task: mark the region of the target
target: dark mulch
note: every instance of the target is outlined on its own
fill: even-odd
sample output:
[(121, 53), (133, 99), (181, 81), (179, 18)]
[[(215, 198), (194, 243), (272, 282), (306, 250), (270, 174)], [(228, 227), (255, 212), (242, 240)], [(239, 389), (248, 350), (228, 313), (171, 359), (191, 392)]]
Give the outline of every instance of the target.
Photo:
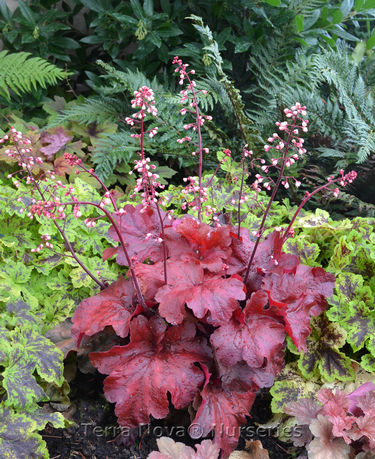
[[(117, 419), (114, 413), (114, 405), (107, 402), (103, 395), (103, 376), (96, 374), (84, 374), (79, 372), (76, 378), (71, 384), (71, 399), (75, 407), (73, 418), (75, 425), (66, 429), (56, 429), (48, 427), (41, 433), (46, 442), (52, 459), (146, 459), (149, 453), (157, 449), (156, 439), (161, 436), (169, 436), (176, 440), (192, 446), (194, 442), (188, 434), (187, 429), (181, 426), (189, 426), (189, 419), (187, 413), (176, 411), (165, 420), (153, 420), (150, 424), (131, 431), (124, 429), (122, 433), (117, 423)], [(239, 441), (239, 449), (243, 449), (246, 440), (260, 440), (272, 459), (291, 459), (298, 456), (296, 449), (279, 441), (269, 431), (258, 429), (256, 423), (265, 423), (271, 418), (270, 403), (270, 395), (266, 392), (262, 392), (257, 398), (251, 413), (252, 417), (244, 428)]]

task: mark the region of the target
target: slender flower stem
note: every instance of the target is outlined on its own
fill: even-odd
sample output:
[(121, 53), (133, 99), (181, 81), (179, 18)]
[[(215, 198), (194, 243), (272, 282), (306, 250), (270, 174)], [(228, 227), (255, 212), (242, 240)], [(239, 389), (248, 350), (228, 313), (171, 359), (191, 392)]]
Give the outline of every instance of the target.
[[(155, 205), (157, 212), (159, 220), (162, 239), (163, 253), (164, 277), (165, 284), (167, 284), (168, 279), (167, 274), (167, 250), (165, 238), (164, 223), (161, 214), (160, 208), (158, 202), (153, 200), (155, 196), (155, 189), (152, 193), (153, 186), (149, 178), (147, 176), (147, 185), (150, 189), (145, 191), (146, 194), (150, 194), (151, 201), (153, 201)], [(143, 160), (145, 159), (144, 154), (144, 122), (142, 117), (140, 122), (141, 130), (140, 142), (141, 158)]]
[(263, 216), (259, 230), (257, 235), (257, 239), (250, 257), (249, 260), (244, 278), (244, 283), (246, 284), (249, 275), (250, 269), (256, 253), (264, 228), (265, 222), (267, 218), (269, 211), (274, 200), (282, 179), (285, 167), (286, 160), (290, 145), (291, 140), (293, 136), (292, 132), (293, 132), (295, 125), (295, 120), (292, 127), (289, 131), (287, 142), (285, 147), (279, 174), (278, 178), (274, 187), (269, 201)]
[(284, 232), (283, 237), (283, 245), (287, 239), (288, 238), (291, 231), (291, 229), (299, 213), (303, 207), (312, 196), (313, 196), (324, 189), (325, 189), (330, 185), (340, 180), (340, 178), (339, 178), (332, 180), (327, 183), (326, 184), (319, 187), (311, 193), (307, 193), (305, 197), (301, 202), (293, 216), (287, 228)]
[(97, 180), (108, 196), (111, 201), (112, 204), (115, 212), (118, 212), (118, 210), (116, 202), (114, 198), (111, 193), (107, 187), (92, 169), (91, 171), (81, 164), (78, 166), (90, 175)]
[[(53, 222), (63, 239), (69, 251), (71, 252), (72, 256), (78, 264), (88, 275), (103, 291), (108, 285), (104, 282), (98, 279), (85, 265), (80, 259), (77, 255), (75, 251), (67, 237), (66, 238), (65, 232), (54, 219)], [(34, 178), (30, 169), (27, 164), (25, 168), (27, 173), (30, 178), (32, 183), (34, 183), (37, 190), (43, 200), (46, 201), (44, 193), (41, 188), (38, 182)], [(17, 142), (14, 142), (15, 147), (21, 159), (23, 159), (23, 155), (20, 151)], [(27, 162), (23, 161), (25, 164)]]
[(202, 192), (201, 193), (202, 187), (202, 180), (203, 158), (203, 152), (202, 135), (200, 123), (200, 114), (195, 90), (191, 80), (189, 76), (189, 72), (185, 72), (185, 75), (191, 88), (192, 93), (196, 119), (196, 123), (198, 138), (199, 163), (198, 178), (199, 176), (199, 187), (197, 203), (198, 211), (198, 220), (201, 221), (201, 216), (202, 206), (201, 202)]
[(237, 212), (238, 216), (238, 229), (237, 233), (238, 239), (240, 238), (241, 220), (241, 202), (243, 190), (244, 183), (245, 167), (245, 157), (243, 157), (242, 160), (242, 173), (240, 189), (239, 193), (238, 206)]
[(110, 213), (110, 212), (105, 209), (98, 204), (93, 202), (87, 201), (72, 201), (70, 202), (59, 203), (58, 205), (62, 207), (72, 205), (90, 205), (99, 209), (102, 211), (113, 226), (119, 238), (120, 243), (124, 252), (131, 274), (132, 281), (137, 294), (138, 300), (142, 307), (145, 312), (149, 310), (146, 305), (134, 270), (132, 261), (126, 248), (126, 244), (116, 222)]

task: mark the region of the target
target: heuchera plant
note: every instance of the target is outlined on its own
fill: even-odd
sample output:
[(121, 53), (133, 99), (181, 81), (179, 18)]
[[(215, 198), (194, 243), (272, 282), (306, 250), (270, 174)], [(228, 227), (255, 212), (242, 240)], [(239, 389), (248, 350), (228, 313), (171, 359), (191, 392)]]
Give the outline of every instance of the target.
[[(270, 165), (261, 159), (251, 159), (252, 152), (243, 147), (243, 161), (261, 169), (252, 187), (257, 190), (262, 186), (272, 192), (259, 229), (252, 235), (238, 223), (235, 228), (230, 224), (221, 225), (213, 218), (212, 226), (201, 221), (202, 212), (215, 213), (212, 209), (205, 209), (210, 181), (203, 183), (203, 155), (210, 153), (202, 144), (201, 126), (211, 117), (200, 113), (197, 95), (204, 96), (192, 78), (194, 71), (175, 57), (176, 71), (186, 88), (181, 91), (181, 115), (192, 117), (185, 127), (189, 134), (177, 141), (191, 143), (199, 160), (197, 177), (187, 177), (185, 209), (196, 209), (198, 218), (187, 215), (176, 219), (171, 211), (165, 212), (158, 190), (162, 188), (154, 166), (146, 156), (143, 147), (144, 135), (157, 135), (157, 129), (147, 130), (147, 118), (157, 114), (152, 90), (144, 86), (135, 92), (132, 105), (136, 112), (126, 120), (140, 144), (139, 158), (135, 163), (134, 172), (139, 174), (134, 193), (141, 194), (142, 202), (136, 206), (118, 207), (114, 192), (108, 190), (92, 169), (87, 169), (80, 159), (70, 154), (64, 156), (79, 173), (88, 173), (99, 182), (104, 191), (100, 202), (82, 201), (75, 197), (74, 187), (55, 180), (52, 174), (35, 178), (31, 170), (37, 158), (31, 157), (27, 139), (14, 129), (2, 141), (10, 141), (8, 154), (16, 159), (31, 186), (33, 199), (28, 215), (32, 218), (37, 215), (53, 219), (77, 263), (89, 273), (69, 242), (59, 221), (65, 219), (69, 208), (77, 219), (83, 217), (87, 205), (98, 209), (98, 217), (84, 219), (87, 227), (95, 227), (98, 218), (107, 218), (111, 224), (109, 234), (118, 245), (104, 250), (103, 259), (115, 256), (118, 264), (127, 267), (117, 281), (110, 285), (90, 273), (101, 289), (100, 293), (81, 302), (73, 317), (73, 333), (78, 343), (110, 326), (125, 342), (104, 352), (91, 352), (91, 362), (102, 373), (107, 375), (103, 386), (108, 401), (115, 403), (119, 424), (132, 428), (149, 422), (150, 417), (163, 418), (168, 415), (170, 401), (178, 410), (192, 405), (195, 412), (191, 437), (203, 437), (214, 431), (214, 442), (225, 458), (236, 447), (241, 425), (249, 413), (258, 389), (271, 386), (275, 377), (283, 366), (286, 333), (299, 350), (304, 350), (311, 316), (316, 316), (328, 307), (326, 298), (333, 294), (334, 276), (317, 267), (303, 266), (297, 256), (283, 252), (283, 243), (293, 235), (292, 225), (301, 208), (312, 195), (337, 183), (344, 186), (355, 178), (355, 172), (341, 173), (339, 178), (330, 177), (326, 184), (306, 194), (286, 230), (277, 229), (264, 240), (262, 236), (267, 216), (279, 186), (300, 185), (299, 181), (285, 174), (288, 167), (306, 152), (300, 133), (307, 130), (306, 109), (298, 103), (284, 111), (288, 121), (277, 123), (280, 133), (269, 138), (265, 150), (275, 150), (275, 157)], [(37, 250), (52, 249), (48, 235), (43, 235), (43, 240)], [(272, 169), (277, 171), (277, 180), (267, 175)], [(244, 197), (239, 195), (239, 209)]]
[[(349, 394), (337, 389), (334, 393), (331, 389), (320, 389), (317, 395), (318, 403), (311, 399), (304, 398), (286, 405), (283, 411), (297, 418), (297, 423), (304, 429), (303, 442), (296, 438), (299, 447), (308, 443), (307, 449), (310, 459), (353, 458), (355, 453), (360, 453), (357, 457), (372, 457), (375, 452), (375, 384), (368, 381)], [(369, 456), (363, 456), (363, 452), (368, 452)]]

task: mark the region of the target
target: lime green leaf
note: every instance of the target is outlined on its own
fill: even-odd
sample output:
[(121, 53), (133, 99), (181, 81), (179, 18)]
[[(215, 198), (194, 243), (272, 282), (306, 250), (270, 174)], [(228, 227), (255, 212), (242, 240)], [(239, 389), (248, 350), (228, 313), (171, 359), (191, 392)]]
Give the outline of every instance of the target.
[(281, 4), (281, 0), (263, 0), (267, 3), (273, 6), (280, 6)]
[(374, 27), (370, 36), (366, 42), (366, 49), (368, 50), (372, 49), (375, 45), (375, 29)]
[(297, 32), (302, 32), (304, 29), (304, 15), (302, 14), (298, 14), (295, 18), (296, 25), (297, 29)]

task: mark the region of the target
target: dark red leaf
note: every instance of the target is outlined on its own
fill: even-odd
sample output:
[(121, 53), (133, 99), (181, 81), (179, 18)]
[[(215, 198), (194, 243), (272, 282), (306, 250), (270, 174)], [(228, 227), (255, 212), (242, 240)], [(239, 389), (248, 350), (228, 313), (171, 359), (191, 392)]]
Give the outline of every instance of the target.
[(321, 268), (312, 268), (307, 266), (299, 265), (295, 274), (278, 274), (274, 273), (264, 277), (263, 282), (263, 287), (267, 292), (269, 297), (270, 305), (278, 307), (284, 318), (285, 322), (285, 329), (299, 350), (306, 350), (305, 342), (307, 337), (311, 331), (309, 324), (311, 316), (317, 316), (326, 309), (327, 305), (326, 297), (332, 296), (335, 281), (335, 277), (331, 274), (326, 272)]
[[(273, 379), (280, 370), (280, 362), (282, 362), (283, 348), (285, 337), (284, 327), (279, 314), (269, 308), (267, 294), (262, 291), (253, 293), (242, 314), (240, 321), (233, 319), (228, 323), (219, 327), (211, 336), (211, 343), (214, 349), (217, 360), (219, 364), (221, 376), (227, 376), (227, 382), (233, 383), (236, 373), (232, 368), (236, 364), (245, 362), (249, 369), (243, 366), (238, 367), (242, 374), (254, 378), (253, 381), (259, 386), (272, 386)], [(239, 380), (244, 379), (239, 376)]]
[(196, 331), (193, 323), (185, 323), (179, 326), (167, 328), (164, 320), (159, 317), (154, 317), (148, 321), (144, 316), (139, 316), (130, 323), (130, 343), (125, 346), (116, 346), (106, 352), (92, 353), (90, 357), (93, 364), (101, 373), (109, 374), (104, 383), (104, 389), (106, 397), (109, 401), (116, 403), (115, 411), (118, 417), (119, 425), (133, 427), (149, 422), (149, 415), (159, 419), (164, 418), (168, 413), (168, 398), (166, 394), (170, 393), (173, 405), (178, 409), (186, 407), (198, 393), (198, 389), (204, 380), (203, 372), (194, 363), (198, 362), (207, 363), (211, 361), (211, 352), (204, 339), (195, 337)]
[[(112, 215), (118, 225), (122, 236), (127, 246), (127, 250), (130, 257), (136, 257), (137, 261), (142, 262), (147, 258), (153, 261), (160, 261), (163, 257), (163, 252), (162, 245), (158, 240), (161, 236), (161, 228), (159, 218), (157, 212), (149, 206), (142, 213), (141, 211), (143, 206), (140, 204), (135, 207), (131, 205), (126, 205), (123, 209), (127, 212), (120, 216)], [(128, 265), (123, 249), (121, 247), (118, 249), (117, 262), (120, 265)], [(119, 237), (113, 226), (109, 230), (109, 236), (115, 241), (120, 242)], [(161, 217), (167, 222), (169, 221), (165, 217), (164, 211)]]
[(215, 434), (214, 442), (224, 453), (225, 458), (236, 448), (240, 431), (240, 426), (246, 422), (245, 416), (249, 416), (249, 413), (255, 398), (255, 393), (250, 391), (241, 393), (227, 392), (220, 388), (208, 384), (201, 392), (201, 403), (193, 421), (190, 435), (194, 437), (194, 432), (204, 437), (214, 430)]
[(185, 316), (185, 304), (191, 309), (197, 318), (203, 318), (209, 313), (208, 321), (214, 325), (219, 325), (228, 321), (231, 317), (233, 312), (238, 306), (237, 300), (241, 300), (245, 299), (245, 295), (242, 281), (237, 278), (223, 278), (216, 276), (205, 276), (204, 271), (199, 261), (193, 258), (189, 262), (168, 260), (168, 285), (161, 287), (155, 297), (159, 304), (159, 313), (163, 317), (170, 323), (175, 324), (181, 323)]
[(73, 320), (72, 335), (78, 340), (84, 335), (91, 336), (101, 331), (107, 326), (112, 326), (116, 333), (121, 337), (126, 337), (129, 332), (129, 324), (135, 309), (133, 305), (134, 291), (133, 285), (131, 281), (120, 276), (118, 280), (95, 296), (83, 300), (74, 313)]
[(156, 294), (161, 287), (165, 285), (164, 278), (164, 267), (163, 262), (159, 262), (152, 265), (143, 264), (139, 263), (135, 265), (134, 270), (140, 286), (141, 291), (146, 301), (154, 302)]
[(202, 267), (214, 273), (219, 273), (226, 269), (225, 265), (231, 253), (230, 245), (231, 243), (230, 226), (214, 228), (204, 223), (198, 221), (192, 218), (185, 217), (174, 222), (174, 227), (175, 231), (183, 236), (189, 242), (190, 248), (189, 253), (190, 257), (195, 257), (200, 260)]

